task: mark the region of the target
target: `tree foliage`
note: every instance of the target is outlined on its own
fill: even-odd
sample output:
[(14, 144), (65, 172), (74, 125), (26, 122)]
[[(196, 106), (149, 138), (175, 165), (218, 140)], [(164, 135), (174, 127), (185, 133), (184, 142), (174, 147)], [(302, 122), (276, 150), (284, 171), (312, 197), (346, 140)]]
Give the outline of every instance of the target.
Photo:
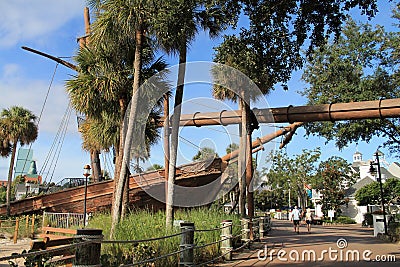
[(36, 116), (30, 111), (22, 107), (14, 106), (8, 109), (3, 109), (0, 115), (0, 135), (3, 139), (1, 140), (2, 144), (0, 147), (1, 155), (5, 157), (11, 155), (8, 177), (7, 190), (7, 198), (6, 202), (7, 206), (7, 215), (11, 215), (10, 214), (11, 189), (13, 170), (18, 142), (21, 145), (29, 144), (35, 141), (38, 135), (38, 127), (36, 123)]
[(272, 190), (277, 192), (276, 196), (280, 195), (281, 190), (285, 189), (286, 190), (290, 189), (292, 193), (293, 199), (291, 206), (293, 206), (297, 197), (300, 197), (301, 201), (301, 205), (304, 209), (307, 205), (307, 194), (304, 187), (312, 182), (317, 171), (317, 166), (320, 156), (320, 149), (318, 148), (314, 150), (303, 150), (303, 153), (290, 158), (285, 152), (279, 151), (275, 152), (275, 154), (271, 154), (268, 161), (273, 161), (270, 170), (264, 169), (262, 175), (267, 176), (267, 181), (264, 182), (264, 186), (268, 187)]
[(195, 156), (193, 156), (192, 160), (194, 161), (211, 160), (217, 157), (219, 157), (218, 155), (213, 148), (208, 147), (204, 147), (200, 149)]
[[(355, 198), (358, 202), (358, 205), (362, 205), (365, 206), (370, 204), (381, 205), (381, 198), (379, 182), (375, 181), (363, 187), (356, 191)], [(392, 203), (396, 204), (399, 202), (400, 190), (400, 180), (395, 178), (388, 178), (382, 186), (383, 188), (383, 194), (385, 203)]]
[(322, 195), (322, 209), (326, 216), (328, 210), (334, 210), (340, 215), (341, 211), (340, 206), (346, 204), (345, 197), (345, 192), (346, 186), (351, 185), (356, 180), (356, 175), (352, 174), (351, 170), (350, 165), (347, 161), (339, 157), (334, 156), (320, 163), (317, 174), (314, 179), (312, 184), (313, 188), (317, 189)]
[(263, 93), (268, 93), (276, 84), (281, 83), (287, 88), (286, 83), (290, 77), (293, 70), (300, 69), (303, 64), (301, 49), (304, 43), (308, 40), (308, 52), (312, 51), (315, 47), (324, 43), (327, 37), (333, 34), (339, 36), (342, 24), (345, 19), (345, 15), (350, 9), (358, 6), (367, 16), (373, 16), (377, 9), (376, 1), (354, 1), (350, 0), (332, 1), (328, 0), (316, 1), (303, 1), (293, 0), (283, 1), (265, 0), (257, 1), (246, 0), (242, 1), (243, 14), (249, 19), (249, 27), (241, 29), (239, 34), (225, 36), (222, 44), (216, 48), (215, 62), (226, 64), (241, 71), (254, 81)]
[(153, 165), (147, 168), (146, 171), (149, 171), (160, 170), (164, 168), (162, 165), (158, 164), (153, 164)]
[[(400, 96), (398, 75), (398, 45), (400, 41), (398, 33), (385, 32), (384, 28), (380, 26), (373, 27), (369, 24), (358, 24), (349, 18), (345, 27), (336, 42), (331, 42), (316, 50), (312, 54), (311, 60), (307, 63), (303, 78), (310, 85), (302, 94), (306, 96), (310, 105), (373, 100), (397, 98)], [(339, 149), (346, 147), (349, 143), (361, 140), (369, 142), (373, 136), (382, 136), (387, 140), (383, 145), (396, 154), (400, 146), (400, 127), (398, 119), (381, 119), (352, 120), (336, 122), (320, 122), (310, 123), (305, 126), (308, 135), (315, 134), (325, 137), (327, 141), (334, 140)]]

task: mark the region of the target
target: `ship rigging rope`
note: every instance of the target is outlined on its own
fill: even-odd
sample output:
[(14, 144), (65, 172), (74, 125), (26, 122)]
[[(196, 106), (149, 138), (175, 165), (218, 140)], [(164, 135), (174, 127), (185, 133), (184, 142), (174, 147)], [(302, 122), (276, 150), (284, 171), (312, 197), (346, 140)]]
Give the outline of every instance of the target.
[[(54, 81), (54, 80), (57, 70), (59, 63), (56, 63), (51, 79), (43, 104), (37, 121), (37, 125), (39, 126), (41, 119), (45, 106), (46, 105), (50, 90)], [(25, 169), (27, 160), (31, 150), (33, 143), (34, 142), (30, 143), (28, 152), (24, 161), (24, 166), (23, 164), (22, 173)]]
[[(103, 158), (103, 163), (105, 170), (107, 170), (109, 177), (112, 177), (114, 173), (113, 166), (110, 159), (110, 151), (106, 152), (105, 150), (102, 154)], [(104, 178), (105, 174), (105, 172), (103, 175)]]
[[(66, 111), (67, 115), (66, 116), (66, 120), (64, 121), (63, 130), (61, 138), (58, 143), (58, 152), (54, 163), (52, 172), (49, 183), (51, 182), (54, 176), (55, 168), (56, 170), (57, 165), (61, 152), (62, 148), (65, 138), (69, 124), (70, 119), (72, 111), (72, 108), (70, 103), (69, 103)], [(47, 176), (46, 177), (47, 179)]]
[(69, 103), (64, 114), (57, 133), (55, 137), (49, 152), (43, 165), (41, 171), (40, 169), (40, 174), (44, 175), (45, 171), (46, 172), (46, 176), (44, 180), (46, 182), (50, 172), (52, 172), (49, 183), (50, 183), (53, 177), (55, 169), (56, 168), (59, 157), (65, 137), (67, 130), (72, 110), (70, 103)]

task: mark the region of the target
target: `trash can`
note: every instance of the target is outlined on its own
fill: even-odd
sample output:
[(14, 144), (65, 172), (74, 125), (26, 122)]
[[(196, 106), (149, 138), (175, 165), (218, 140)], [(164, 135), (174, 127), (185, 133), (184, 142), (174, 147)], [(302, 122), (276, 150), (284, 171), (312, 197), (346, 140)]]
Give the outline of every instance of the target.
[[(377, 214), (373, 214), (373, 218), (374, 234), (375, 238), (378, 234), (379, 233), (383, 233), (385, 232), (384, 225), (384, 216), (382, 215)], [(385, 215), (386, 219), (387, 226), (390, 218), (390, 215)]]

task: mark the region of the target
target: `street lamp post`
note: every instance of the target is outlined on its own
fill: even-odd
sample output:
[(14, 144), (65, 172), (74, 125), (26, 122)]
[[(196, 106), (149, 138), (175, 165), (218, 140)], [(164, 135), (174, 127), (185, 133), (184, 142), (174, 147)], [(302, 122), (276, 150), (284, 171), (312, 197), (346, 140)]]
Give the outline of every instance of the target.
[(83, 175), (85, 176), (85, 184), (84, 201), (84, 210), (83, 227), (87, 226), (86, 225), (86, 218), (87, 200), (87, 188), (88, 178), (90, 175), (91, 169), (90, 165), (85, 165), (84, 167), (84, 171)]
[(291, 209), (290, 207), (292, 206), (290, 205), (291, 199), (291, 190), (290, 185), (291, 187), (290, 179), (287, 180), (288, 184), (288, 220), (290, 220), (290, 217), (289, 213)]
[(291, 195), (291, 190), (290, 185), (291, 187), (290, 179), (287, 180), (288, 184), (288, 207), (290, 210)]
[(380, 166), (379, 156), (378, 149), (375, 153), (376, 163), (370, 162), (370, 172), (371, 174), (376, 173), (376, 171), (373, 165), (377, 165), (378, 180), (380, 189), (381, 200), (381, 204), (383, 213), (383, 218), (385, 235), (387, 235), (388, 234), (387, 229), (386, 215), (385, 208), (384, 194), (383, 193), (382, 180)]

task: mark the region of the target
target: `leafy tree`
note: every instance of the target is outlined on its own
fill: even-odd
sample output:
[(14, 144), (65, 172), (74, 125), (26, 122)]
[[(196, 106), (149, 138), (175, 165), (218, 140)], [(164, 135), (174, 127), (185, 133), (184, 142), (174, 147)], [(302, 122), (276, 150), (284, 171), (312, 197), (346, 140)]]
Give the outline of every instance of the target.
[(385, 200), (386, 203), (392, 202), (390, 203), (396, 203), (400, 202), (400, 180), (395, 178), (388, 178), (383, 185), (383, 188)]
[(198, 161), (214, 159), (214, 158), (219, 157), (217, 153), (216, 153), (214, 149), (207, 147), (203, 147), (198, 152), (192, 159), (194, 161)]
[(373, 16), (377, 9), (376, 1), (357, 1), (347, 0), (333, 1), (325, 0), (316, 2), (295, 0), (283, 1), (272, 1), (268, 0), (256, 1), (241, 1), (244, 15), (249, 18), (249, 27), (241, 29), (240, 33), (236, 35), (228, 35), (224, 37), (224, 42), (216, 48), (215, 62), (227, 64), (243, 72), (255, 82), (264, 93), (268, 93), (277, 84), (282, 82), (287, 89), (285, 83), (291, 77), (291, 71), (302, 68), (303, 62), (300, 48), (308, 40), (308, 51), (311, 52), (315, 47), (323, 44), (328, 36), (334, 33), (336, 37), (339, 36), (342, 24), (345, 19), (345, 14), (351, 9), (358, 6), (367, 16)]
[(340, 216), (341, 212), (340, 206), (346, 203), (344, 197), (345, 185), (354, 183), (356, 179), (356, 175), (351, 172), (350, 164), (344, 159), (339, 157), (334, 156), (319, 164), (318, 172), (312, 184), (314, 188), (318, 190), (322, 195), (322, 210), (326, 216), (328, 210), (333, 210), (337, 211), (336, 216)]
[(10, 144), (11, 148), (11, 157), (9, 171), (8, 175), (7, 192), (7, 198), (6, 202), (7, 206), (7, 216), (11, 215), (10, 214), (11, 189), (13, 169), (14, 165), (16, 152), (18, 142), (21, 145), (29, 144), (33, 142), (37, 139), (38, 133), (38, 128), (35, 122), (36, 116), (30, 111), (21, 107), (14, 106), (8, 109), (4, 109), (0, 114), (0, 128), (1, 132), (0, 136), (4, 137), (3, 144)]
[(2, 204), (6, 203), (7, 189), (5, 186), (0, 186), (0, 203)]
[(11, 187), (11, 192), (12, 196), (11, 199), (15, 199), (16, 188), (18, 184), (25, 184), (25, 180), (24, 176), (20, 175), (18, 175), (13, 181)]
[(358, 205), (367, 206), (365, 205), (374, 204), (379, 204), (380, 200), (380, 192), (379, 183), (375, 181), (365, 186), (356, 191), (355, 195), (355, 199), (358, 201)]
[[(379, 182), (375, 181), (363, 187), (356, 191), (355, 198), (358, 202), (358, 205), (367, 205), (371, 204), (380, 205), (381, 203), (381, 196)], [(383, 190), (383, 194), (385, 203), (396, 203), (399, 201), (400, 191), (400, 180), (396, 178), (390, 178), (385, 181), (382, 186)]]
[(263, 211), (267, 211), (265, 210), (273, 208), (272, 201), (273, 199), (274, 201), (276, 200), (273, 196), (273, 195), (272, 191), (268, 190), (262, 190), (260, 191), (255, 191), (254, 197), (255, 203), (255, 207), (260, 210)]
[[(302, 94), (306, 96), (310, 105), (373, 100), (396, 98), (400, 97), (398, 74), (398, 61), (393, 58), (397, 56), (399, 35), (395, 33), (385, 32), (383, 27), (379, 26), (373, 27), (369, 24), (358, 24), (349, 18), (337, 42), (331, 42), (314, 51), (303, 75), (303, 79), (310, 85)], [(386, 118), (382, 119), (352, 120), (336, 122), (318, 122), (306, 124), (307, 135), (315, 134), (325, 137), (327, 141), (334, 140), (337, 147), (341, 149), (352, 143), (360, 140), (369, 142), (373, 136), (381, 136), (386, 139), (384, 146), (396, 155), (400, 147), (400, 125), (397, 119)]]
[[(263, 184), (278, 194), (274, 195), (283, 195), (283, 191), (279, 190), (284, 190), (288, 191), (290, 187), (293, 198), (292, 199), (300, 198), (301, 205), (304, 209), (307, 205), (307, 199), (308, 197), (304, 188), (305, 184), (309, 184), (312, 182), (317, 171), (317, 167), (316, 165), (320, 157), (320, 149), (318, 148), (314, 150), (303, 150), (303, 153), (290, 158), (285, 152), (279, 151), (275, 152), (275, 154), (271, 154), (267, 160), (272, 162), (271, 169), (263, 169), (263, 175), (267, 176), (268, 181)], [(291, 207), (294, 203), (290, 203)]]
[(226, 149), (226, 154), (229, 154), (234, 151), (239, 149), (239, 145), (235, 143), (231, 143), (231, 145), (230, 143)]
[(147, 171), (160, 170), (164, 168), (162, 165), (158, 164), (153, 164), (153, 165), (149, 167), (146, 169)]
[[(249, 19), (249, 28), (242, 28), (239, 34), (225, 36), (222, 44), (215, 48), (216, 52), (214, 62), (225, 64), (241, 71), (255, 83), (263, 94), (268, 94), (276, 84), (282, 84), (284, 89), (288, 89), (286, 83), (290, 78), (292, 71), (302, 68), (303, 60), (301, 49), (307, 39), (309, 44), (308, 51), (312, 51), (314, 47), (324, 44), (326, 37), (333, 33), (339, 34), (345, 13), (354, 7), (358, 6), (369, 15), (373, 15), (377, 7), (375, 1), (354, 1), (350, 0), (334, 1), (325, 0), (321, 1), (300, 1), (296, 0), (286, 1), (272, 1), (268, 0), (256, 1), (246, 1), (241, 1), (243, 12)], [(250, 99), (258, 97), (247, 90), (241, 90), (239, 104), (242, 111), (242, 121), (243, 125), (242, 132), (246, 132), (251, 143), (251, 134), (249, 117), (250, 111)], [(220, 99), (234, 99), (238, 96), (219, 86), (214, 86), (214, 96)], [(243, 148), (241, 155), (245, 154), (246, 141), (242, 139), (241, 144)], [(241, 164), (239, 164), (239, 172), (243, 173)], [(242, 215), (245, 210), (242, 207)]]

